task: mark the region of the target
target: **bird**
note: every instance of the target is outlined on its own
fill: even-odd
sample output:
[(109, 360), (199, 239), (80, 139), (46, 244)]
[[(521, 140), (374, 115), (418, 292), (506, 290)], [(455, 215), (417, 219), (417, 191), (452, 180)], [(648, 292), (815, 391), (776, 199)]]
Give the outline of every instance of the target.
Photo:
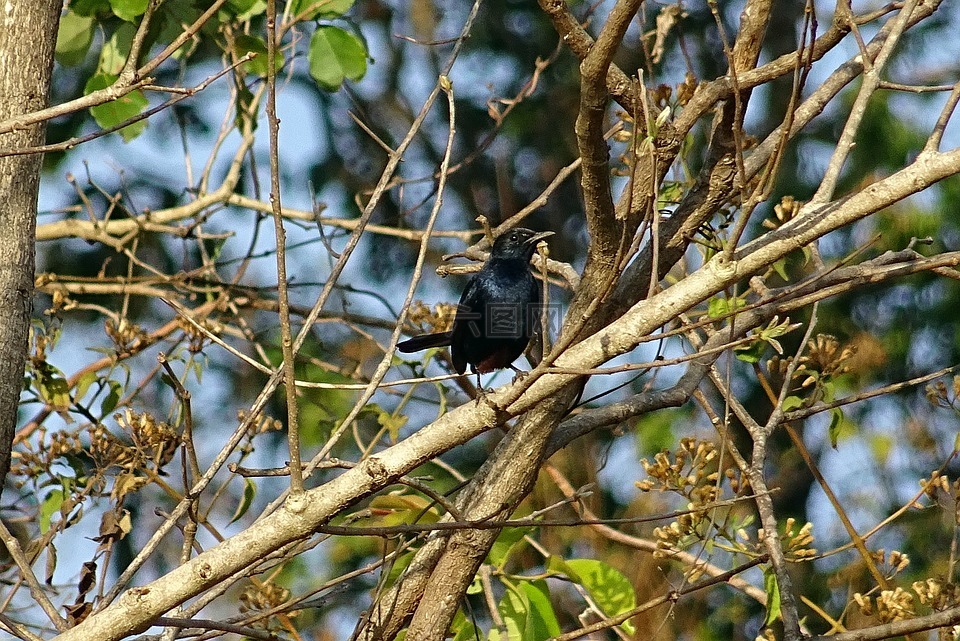
[(400, 352), (408, 353), (430, 348), (450, 346), (454, 370), (463, 375), (468, 364), (476, 375), (481, 391), (480, 374), (510, 367), (520, 376), (522, 371), (513, 366), (513, 362), (523, 353), (532, 338), (540, 331), (541, 299), (541, 286), (531, 273), (530, 262), (539, 241), (554, 235), (551, 231), (537, 232), (524, 228), (515, 228), (499, 235), (494, 241), (488, 260), (468, 282), (460, 298), (452, 328), (448, 331), (419, 335), (398, 343), (397, 348)]

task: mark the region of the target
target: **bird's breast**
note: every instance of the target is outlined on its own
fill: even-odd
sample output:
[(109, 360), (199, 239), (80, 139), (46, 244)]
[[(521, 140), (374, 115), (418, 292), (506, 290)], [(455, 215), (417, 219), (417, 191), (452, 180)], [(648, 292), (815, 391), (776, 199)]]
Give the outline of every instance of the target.
[(508, 263), (503, 263), (493, 268), (479, 281), (489, 296), (516, 301), (524, 298), (518, 298), (518, 294), (523, 294), (535, 287), (535, 281), (526, 264), (522, 263), (515, 265)]

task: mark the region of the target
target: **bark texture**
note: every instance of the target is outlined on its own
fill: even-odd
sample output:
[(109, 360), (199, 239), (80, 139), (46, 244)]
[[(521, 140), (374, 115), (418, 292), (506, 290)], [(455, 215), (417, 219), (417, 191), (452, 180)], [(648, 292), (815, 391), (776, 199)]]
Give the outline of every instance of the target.
[[(17, 421), (17, 413), (27, 350), (34, 284), (35, 230), (42, 155), (37, 154), (0, 157), (0, 292), (0, 383), (0, 479), (5, 479), (10, 465), (10, 454)], [(0, 122), (44, 108), (47, 104), (57, 31), (62, 5), (62, 0), (10, 0), (0, 7)], [(0, 136), (0, 149), (22, 149), (44, 144), (45, 126), (40, 124), (23, 127)]]

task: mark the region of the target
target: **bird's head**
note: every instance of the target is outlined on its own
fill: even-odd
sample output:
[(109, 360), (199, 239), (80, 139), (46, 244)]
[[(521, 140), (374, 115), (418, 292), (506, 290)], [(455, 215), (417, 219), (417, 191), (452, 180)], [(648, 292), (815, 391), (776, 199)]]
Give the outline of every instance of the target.
[(503, 233), (496, 238), (491, 251), (491, 257), (499, 259), (521, 259), (529, 261), (535, 251), (538, 242), (555, 234), (551, 231), (539, 232), (524, 228), (514, 228)]

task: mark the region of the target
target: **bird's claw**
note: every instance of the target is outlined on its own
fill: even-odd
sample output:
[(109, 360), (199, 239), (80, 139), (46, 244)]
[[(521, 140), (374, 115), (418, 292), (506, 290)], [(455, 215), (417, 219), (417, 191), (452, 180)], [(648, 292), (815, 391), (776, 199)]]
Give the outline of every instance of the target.
[(521, 381), (529, 375), (529, 372), (517, 368), (511, 365), (510, 367), (514, 372), (514, 376), (512, 382), (515, 384), (520, 381)]
[(477, 391), (476, 400), (477, 405), (479, 406), (481, 400), (486, 401), (486, 391), (482, 384), (480, 374), (475, 367), (470, 366), (477, 378), (476, 391)]

